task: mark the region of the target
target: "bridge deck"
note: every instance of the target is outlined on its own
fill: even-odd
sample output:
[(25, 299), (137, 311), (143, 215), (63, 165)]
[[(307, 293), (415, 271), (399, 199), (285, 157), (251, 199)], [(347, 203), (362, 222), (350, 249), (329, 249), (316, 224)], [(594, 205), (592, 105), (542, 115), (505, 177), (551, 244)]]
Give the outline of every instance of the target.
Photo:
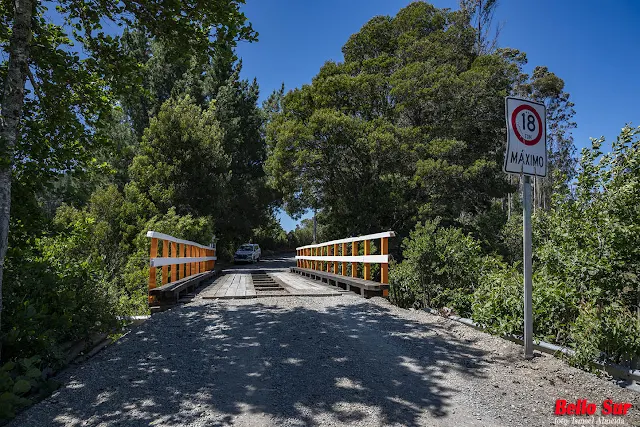
[(240, 271), (236, 272), (230, 272), (222, 276), (201, 293), (203, 299), (236, 299), (255, 298), (271, 296), (338, 296), (344, 293), (339, 290), (333, 289), (323, 284), (304, 278), (292, 273), (284, 272)]

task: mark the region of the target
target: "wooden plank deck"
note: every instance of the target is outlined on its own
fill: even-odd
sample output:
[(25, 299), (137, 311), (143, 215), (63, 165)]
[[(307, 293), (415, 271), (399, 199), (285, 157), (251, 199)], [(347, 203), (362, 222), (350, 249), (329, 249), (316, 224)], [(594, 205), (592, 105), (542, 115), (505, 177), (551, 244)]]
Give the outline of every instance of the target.
[(257, 292), (254, 286), (251, 274), (247, 272), (242, 272), (234, 273), (228, 272), (213, 283), (200, 294), (203, 299), (232, 299), (255, 298), (271, 296), (338, 296), (344, 293), (337, 289), (305, 278), (293, 273), (287, 272), (270, 272), (269, 275), (281, 285), (285, 291), (275, 292), (268, 292), (263, 291)]
[(344, 293), (338, 288), (333, 288), (321, 283), (300, 276), (296, 274), (285, 272), (279, 273), (271, 273), (273, 277), (281, 282), (285, 288), (292, 294), (301, 295), (309, 295), (318, 296), (316, 295), (329, 296), (338, 295)]
[(203, 298), (214, 298), (218, 299), (233, 298), (255, 298), (256, 294), (254, 287), (249, 274), (227, 274), (222, 276), (201, 293)]

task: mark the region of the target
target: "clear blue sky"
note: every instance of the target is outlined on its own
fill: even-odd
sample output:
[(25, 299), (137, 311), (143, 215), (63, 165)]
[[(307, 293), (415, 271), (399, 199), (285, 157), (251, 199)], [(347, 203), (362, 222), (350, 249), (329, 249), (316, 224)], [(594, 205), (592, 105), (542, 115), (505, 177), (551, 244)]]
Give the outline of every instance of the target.
[[(640, 46), (640, 0), (613, 0), (606, 2), (591, 0), (501, 0), (494, 20), (505, 23), (499, 39), (499, 46), (516, 48), (527, 53), (529, 62), (529, 72), (535, 65), (545, 65), (565, 81), (565, 87), (575, 103), (577, 128), (573, 133), (578, 150), (590, 144), (589, 137), (604, 136), (612, 140), (627, 121), (640, 126), (640, 54), (637, 50)], [(341, 48), (351, 34), (355, 33), (372, 17), (378, 15), (393, 15), (411, 1), (391, 0), (334, 0), (312, 1), (290, 0), (247, 0), (244, 12), (260, 34), (258, 43), (242, 43), (237, 51), (243, 62), (243, 75), (247, 78), (257, 77), (263, 99), (284, 82), (287, 91), (309, 82), (326, 60), (342, 61)], [(436, 7), (456, 9), (458, 0), (433, 0)], [(281, 224), (286, 231), (295, 228), (296, 222), (282, 213)]]

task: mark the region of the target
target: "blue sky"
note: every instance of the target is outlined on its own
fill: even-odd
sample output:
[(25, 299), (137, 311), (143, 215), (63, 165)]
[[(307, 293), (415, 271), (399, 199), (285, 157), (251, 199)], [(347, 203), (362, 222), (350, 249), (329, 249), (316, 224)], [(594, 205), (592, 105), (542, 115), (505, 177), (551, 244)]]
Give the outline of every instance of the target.
[[(527, 53), (530, 71), (535, 65), (545, 65), (565, 81), (565, 87), (575, 104), (577, 128), (573, 133), (578, 150), (590, 144), (589, 137), (605, 136), (611, 141), (627, 122), (640, 126), (640, 55), (637, 50), (640, 46), (640, 31), (636, 25), (640, 20), (640, 0), (614, 0), (607, 2), (592, 0), (501, 0), (494, 20), (504, 24), (499, 40), (499, 46), (516, 48)], [(243, 75), (247, 78), (257, 77), (263, 99), (284, 82), (287, 90), (309, 83), (326, 60), (342, 61), (341, 48), (351, 34), (355, 33), (372, 17), (378, 15), (394, 15), (411, 1), (391, 0), (330, 0), (316, 1), (294, 0), (247, 0), (244, 12), (260, 34), (258, 43), (242, 43), (236, 51), (243, 61)], [(435, 0), (430, 3), (438, 7), (456, 9), (458, 0)], [(288, 231), (295, 228), (296, 222), (283, 213), (280, 217), (283, 228)]]

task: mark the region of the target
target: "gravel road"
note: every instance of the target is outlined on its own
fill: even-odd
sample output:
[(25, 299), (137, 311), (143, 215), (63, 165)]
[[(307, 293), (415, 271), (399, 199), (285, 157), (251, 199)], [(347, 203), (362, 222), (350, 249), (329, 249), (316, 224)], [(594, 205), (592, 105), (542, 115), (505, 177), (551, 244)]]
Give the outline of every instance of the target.
[[(521, 346), (425, 312), (399, 309), (378, 298), (368, 300), (346, 294), (340, 297), (290, 297), (221, 301), (196, 299), (190, 303), (156, 315), (87, 362), (64, 371), (59, 378), (65, 385), (49, 398), (18, 416), (11, 426), (377, 426), (529, 426), (555, 425), (562, 421), (572, 425), (571, 417), (554, 417), (555, 399), (586, 399), (598, 405), (598, 412), (604, 399), (634, 403), (629, 416), (615, 418), (626, 425), (640, 425), (640, 395), (576, 369), (546, 354), (525, 363), (521, 358)], [(600, 417), (577, 417), (578, 421), (600, 421)]]

